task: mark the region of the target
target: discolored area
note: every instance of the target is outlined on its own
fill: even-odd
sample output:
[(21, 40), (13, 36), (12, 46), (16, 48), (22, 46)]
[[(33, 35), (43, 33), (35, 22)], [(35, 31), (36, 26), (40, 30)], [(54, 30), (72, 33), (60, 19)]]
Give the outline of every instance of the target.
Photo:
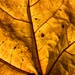
[(62, 28), (64, 28), (64, 25), (62, 25)]
[(46, 35), (43, 33), (41, 33), (41, 37), (44, 37)]
[(6, 0), (0, 0), (0, 75), (74, 75), (75, 73), (75, 34), (75, 0)]

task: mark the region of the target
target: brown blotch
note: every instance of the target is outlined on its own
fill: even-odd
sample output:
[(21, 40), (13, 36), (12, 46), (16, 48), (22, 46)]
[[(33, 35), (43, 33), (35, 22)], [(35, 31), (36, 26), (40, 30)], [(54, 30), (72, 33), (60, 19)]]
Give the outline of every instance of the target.
[(44, 33), (41, 33), (41, 37), (44, 37), (45, 36)]
[(64, 28), (64, 25), (62, 25), (62, 28)]
[(62, 11), (62, 9), (58, 9), (61, 11)]
[(1, 42), (4, 43), (4, 41)]
[(19, 47), (18, 48), (19, 50)]
[(21, 53), (23, 53), (22, 50)]
[(16, 46), (14, 46), (14, 51), (16, 48)]
[(35, 20), (38, 20), (36, 17)]
[(7, 3), (6, 5), (8, 5)]
[(21, 60), (24, 61), (24, 59)]

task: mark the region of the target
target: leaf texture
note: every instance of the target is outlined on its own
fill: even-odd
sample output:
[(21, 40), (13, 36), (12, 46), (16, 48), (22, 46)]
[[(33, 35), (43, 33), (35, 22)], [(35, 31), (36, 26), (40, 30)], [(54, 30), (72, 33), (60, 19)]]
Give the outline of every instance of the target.
[(75, 58), (74, 60), (75, 54), (75, 15), (75, 9), (74, 11), (75, 4), (75, 0), (0, 0), (0, 75), (39, 75), (75, 75)]

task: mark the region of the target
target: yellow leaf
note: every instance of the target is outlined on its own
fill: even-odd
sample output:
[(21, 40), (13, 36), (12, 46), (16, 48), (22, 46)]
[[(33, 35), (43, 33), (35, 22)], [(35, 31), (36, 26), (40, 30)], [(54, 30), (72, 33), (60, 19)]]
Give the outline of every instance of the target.
[(75, 53), (75, 14), (75, 9), (74, 11), (75, 5), (75, 0), (36, 0), (0, 0), (0, 75), (74, 75), (75, 71), (75, 59), (74, 61)]

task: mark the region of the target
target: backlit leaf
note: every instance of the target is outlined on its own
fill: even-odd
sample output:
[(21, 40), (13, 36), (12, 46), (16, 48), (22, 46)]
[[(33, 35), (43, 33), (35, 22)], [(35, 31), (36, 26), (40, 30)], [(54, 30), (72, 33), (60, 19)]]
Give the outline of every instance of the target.
[(0, 0), (0, 75), (75, 75), (75, 36), (75, 0)]

